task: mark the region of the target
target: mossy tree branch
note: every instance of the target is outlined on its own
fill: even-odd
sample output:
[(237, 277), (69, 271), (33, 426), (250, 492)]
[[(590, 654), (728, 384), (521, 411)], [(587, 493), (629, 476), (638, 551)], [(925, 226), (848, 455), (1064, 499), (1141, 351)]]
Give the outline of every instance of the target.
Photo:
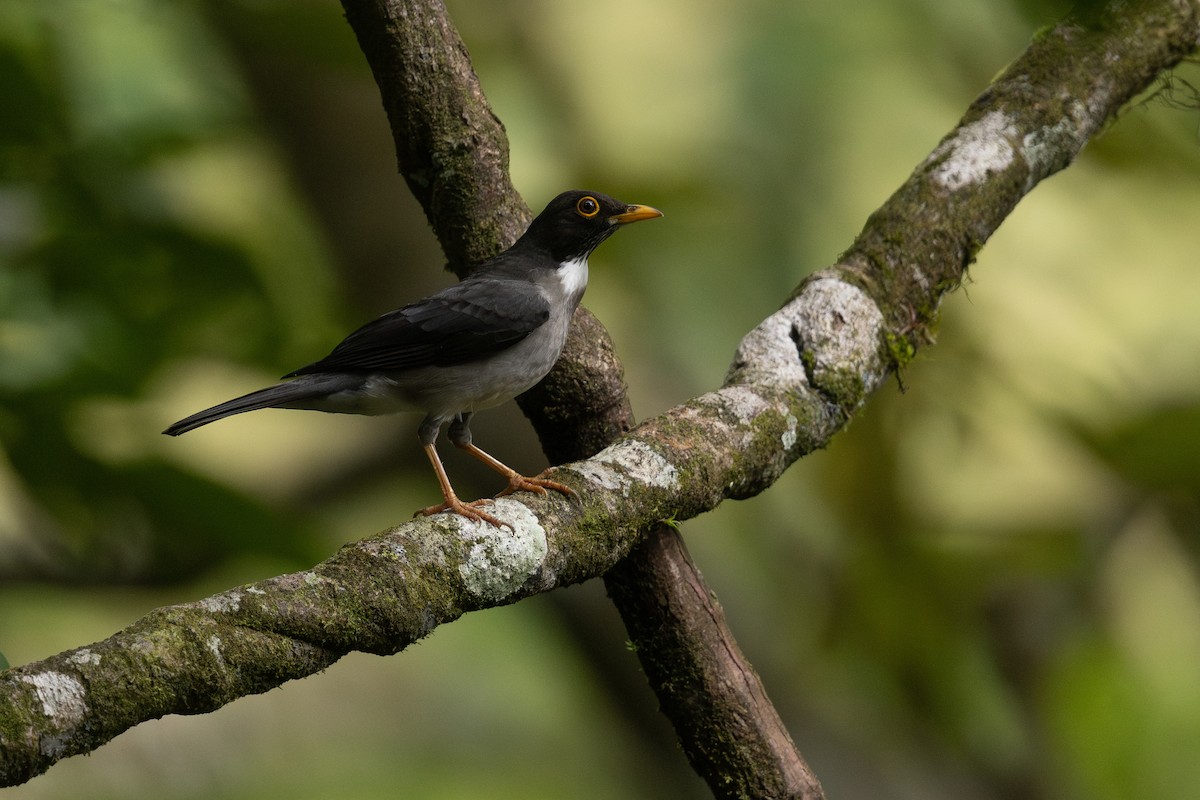
[(24, 782), (65, 756), (90, 751), (135, 724), (170, 713), (199, 713), (319, 670), (351, 650), (392, 654), (468, 610), (490, 607), (605, 573), (662, 519), (688, 519), (730, 497), (747, 497), (765, 489), (798, 457), (826, 444), (885, 377), (925, 344), (941, 298), (958, 284), (972, 257), (1019, 200), (1044, 178), (1069, 164), (1083, 145), (1160, 72), (1171, 67), (1200, 43), (1200, 0), (1144, 0), (1115, 4), (1088, 19), (1070, 18), (1046, 32), (971, 106), (965, 117), (869, 222), (839, 263), (806, 279), (782, 308), (745, 336), (723, 386), (644, 423), (592, 458), (565, 466), (558, 476), (580, 491), (579, 503), (556, 497), (497, 501), (496, 512), (513, 531), (442, 517), (417, 520), (348, 546), (311, 569), (235, 589), (198, 602), (158, 610), (103, 641), (0, 673), (0, 786)]

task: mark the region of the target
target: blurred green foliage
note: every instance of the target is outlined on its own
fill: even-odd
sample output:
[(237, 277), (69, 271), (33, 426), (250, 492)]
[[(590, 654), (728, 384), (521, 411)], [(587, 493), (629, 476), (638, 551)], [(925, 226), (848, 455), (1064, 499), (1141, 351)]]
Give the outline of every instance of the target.
[(272, 191), (282, 168), (254, 124), (252, 109), (235, 69), (198, 9), (184, 4), (80, 3), (9, 3), (0, 14), (5, 46), (0, 64), (0, 92), (14, 110), (0, 124), (0, 212), (5, 220), (0, 245), (0, 382), (4, 400), (0, 428), (13, 502), (7, 503), (13, 546), (0, 561), (0, 570), (14, 578), (42, 576), (68, 580), (171, 580), (191, 574), (239, 551), (290, 552), (287, 530), (301, 523), (294, 516), (160, 457), (148, 432), (113, 424), (113, 408), (150, 422), (132, 409), (182, 354), (270, 364), (288, 330), (306, 334), (302, 321), (327, 322), (331, 281), (309, 219), (295, 193)]
[[(906, 392), (884, 390), (827, 450), (802, 460), (769, 493), (684, 524), (689, 543), (788, 724), (833, 798), (1106, 798), (1200, 796), (1200, 693), (1191, 677), (1200, 655), (1200, 377), (1196, 217), (1200, 138), (1195, 112), (1153, 101), (1132, 108), (1065, 173), (1035, 190), (984, 249), (965, 289), (945, 304), (937, 346), (921, 351), (902, 377)], [(103, 637), (148, 610), (311, 563), (340, 543), (400, 521), (436, 491), (413, 438), (414, 422), (262, 411), (172, 441), (157, 434), (169, 422), (320, 356), (351, 326), (446, 282), (438, 252), (397, 175), (379, 98), (336, 4), (271, 0), (14, 0), (0, 11), (0, 337), (0, 649), (18, 664)], [(589, 186), (666, 209), (663, 224), (616, 239), (596, 256), (587, 303), (611, 328), (643, 417), (718, 384), (740, 335), (779, 305), (804, 274), (831, 262), (995, 73), (1066, 7), (1028, 2), (683, 3), (457, 2), (450, 5), (512, 144), (514, 178), (533, 207), (567, 186)], [(463, 619), (395, 659), (351, 657), (322, 675), (200, 717), (141, 725), (89, 759), (68, 759), (11, 797), (705, 797), (656, 712), (602, 591), (591, 585)], [(540, 464), (535, 441), (510, 408), (480, 417), (477, 437), (531, 470)], [(492, 477), (450, 456), (463, 493), (493, 492)]]

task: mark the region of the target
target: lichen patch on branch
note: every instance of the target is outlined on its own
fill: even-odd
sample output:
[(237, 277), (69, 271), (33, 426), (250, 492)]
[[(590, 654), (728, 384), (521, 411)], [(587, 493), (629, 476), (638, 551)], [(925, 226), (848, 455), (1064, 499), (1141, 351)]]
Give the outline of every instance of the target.
[(477, 598), (494, 603), (505, 599), (523, 586), (527, 580), (541, 569), (548, 551), (547, 534), (534, 513), (525, 505), (511, 498), (500, 498), (488, 509), (503, 520), (511, 528), (498, 528), (482, 521), (462, 519), (461, 528), (465, 539), (470, 546), (458, 570), (465, 588)]
[(837, 277), (821, 276), (807, 282), (798, 297), (788, 305), (796, 305), (794, 339), (810, 384), (842, 409), (854, 409), (882, 382), (887, 373), (887, 362), (882, 358), (883, 346), (884, 317), (875, 301), (860, 288)]
[(1076, 148), (1069, 145), (1080, 136), (1080, 124), (1072, 117), (1081, 117), (1085, 112), (1081, 103), (1075, 103), (1074, 113), (1061, 119), (1053, 125), (1035, 130), (1025, 135), (1022, 140), (1020, 152), (1029, 168), (1029, 175), (1026, 180), (1026, 191), (1031, 190), (1036, 183), (1063, 167), (1071, 159), (1063, 154), (1073, 153)]
[(213, 655), (219, 666), (223, 669), (225, 668), (225, 662), (222, 650), (222, 641), (218, 635), (214, 634), (207, 638), (205, 644), (207, 648)]
[(990, 175), (1008, 169), (1015, 156), (1014, 142), (1019, 132), (1013, 120), (1003, 111), (993, 110), (974, 122), (964, 125), (932, 152), (926, 163), (937, 163), (930, 177), (950, 192), (985, 181)]
[(669, 490), (677, 489), (679, 481), (678, 470), (664, 457), (646, 443), (633, 439), (626, 439), (608, 447), (587, 461), (574, 463), (567, 467), (609, 491), (620, 491), (623, 497), (628, 497), (634, 483)]
[(725, 385), (767, 383), (797, 391), (807, 386), (807, 376), (796, 349), (796, 330), (798, 308), (793, 300), (765, 319), (743, 337), (736, 352), (734, 360), (725, 380)]
[(100, 664), (102, 659), (100, 654), (93, 652), (90, 648), (82, 647), (67, 656), (67, 661), (73, 664), (81, 666), (96, 666)]
[(234, 589), (196, 601), (208, 613), (234, 613), (238, 611), (241, 603), (242, 595), (240, 590)]
[[(19, 676), (19, 680), (33, 687), (45, 715), (58, 729), (71, 728), (84, 719), (88, 711), (84, 686), (75, 677), (56, 671), (45, 671)], [(43, 752), (48, 746), (54, 748), (59, 740), (54, 737), (45, 737), (42, 744)]]

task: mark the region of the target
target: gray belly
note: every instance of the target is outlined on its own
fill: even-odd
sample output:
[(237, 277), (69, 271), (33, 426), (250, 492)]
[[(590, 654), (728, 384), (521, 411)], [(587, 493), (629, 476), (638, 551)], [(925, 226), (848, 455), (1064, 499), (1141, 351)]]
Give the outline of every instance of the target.
[(329, 412), (374, 415), (408, 411), (419, 411), (446, 419), (463, 412), (471, 412), (496, 406), (531, 388), (549, 371), (560, 355), (569, 323), (569, 315), (564, 319), (552, 319), (524, 340), (487, 360), (448, 367), (424, 367), (391, 374), (382, 373), (368, 378), (355, 387), (331, 394), (319, 400), (297, 403), (289, 407), (317, 409)]

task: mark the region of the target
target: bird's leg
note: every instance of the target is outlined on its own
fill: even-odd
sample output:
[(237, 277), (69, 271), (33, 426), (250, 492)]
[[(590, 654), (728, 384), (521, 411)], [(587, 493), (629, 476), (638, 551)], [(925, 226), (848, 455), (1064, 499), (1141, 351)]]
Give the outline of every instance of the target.
[(552, 489), (568, 496), (574, 496), (575, 492), (569, 487), (559, 482), (545, 478), (524, 476), (493, 457), (473, 444), (459, 445), (455, 444), (508, 479), (508, 486), (497, 494), (496, 497), (506, 496), (518, 491), (528, 491), (546, 495), (546, 489)]
[(465, 451), (508, 479), (508, 486), (495, 496), (500, 497), (519, 491), (528, 491), (545, 495), (548, 488), (570, 497), (576, 494), (571, 488), (559, 482), (541, 477), (526, 477), (484, 451), (473, 444), (469, 427), (469, 419), (471, 415), (468, 413), (457, 416), (449, 427), (448, 436), (455, 446)]
[(460, 500), (453, 489), (435, 447), (435, 441), (440, 424), (433, 424), (432, 436), (428, 436), (428, 427), (431, 421), (427, 419), (422, 425), (420, 431), (423, 448), (436, 474), (444, 499), (443, 503), (421, 509), (414, 515), (430, 516), (447, 510), (465, 517), (486, 522), (498, 528), (506, 524), (496, 517), (481, 510), (477, 506), (492, 502), (488, 500), (479, 500), (468, 503)]

